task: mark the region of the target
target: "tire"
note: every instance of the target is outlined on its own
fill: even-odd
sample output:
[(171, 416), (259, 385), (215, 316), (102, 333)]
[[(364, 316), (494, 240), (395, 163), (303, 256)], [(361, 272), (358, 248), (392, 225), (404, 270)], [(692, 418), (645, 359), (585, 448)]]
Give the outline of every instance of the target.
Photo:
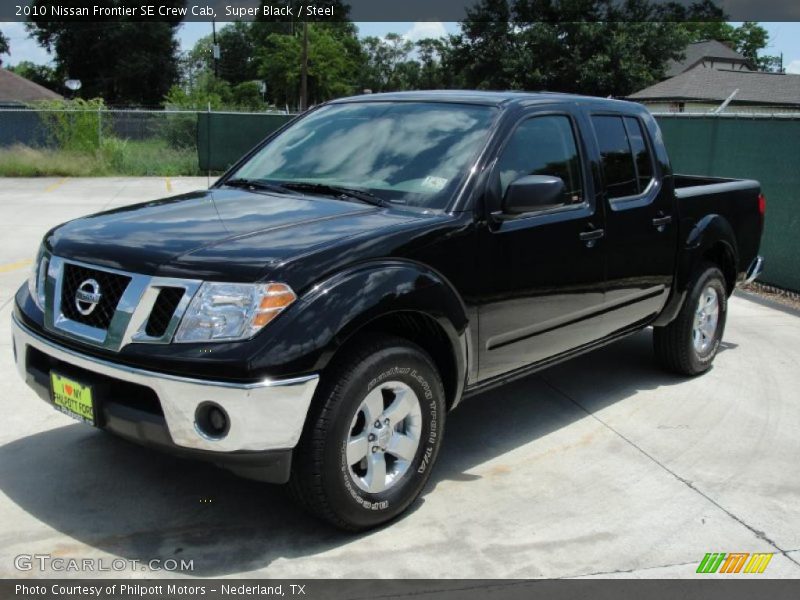
[(309, 512), (341, 529), (359, 531), (378, 526), (402, 514), (423, 490), (442, 443), (446, 405), (443, 385), (432, 360), (421, 348), (401, 338), (385, 335), (369, 335), (359, 339), (340, 355), (324, 374), (312, 404), (300, 442), (295, 450), (289, 486), (294, 496)]
[(666, 370), (682, 375), (693, 376), (706, 372), (711, 366), (719, 348), (724, 331), (727, 314), (727, 291), (724, 277), (720, 269), (711, 263), (704, 263), (697, 270), (688, 294), (681, 309), (675, 319), (665, 327), (654, 327), (654, 347), (657, 360)]

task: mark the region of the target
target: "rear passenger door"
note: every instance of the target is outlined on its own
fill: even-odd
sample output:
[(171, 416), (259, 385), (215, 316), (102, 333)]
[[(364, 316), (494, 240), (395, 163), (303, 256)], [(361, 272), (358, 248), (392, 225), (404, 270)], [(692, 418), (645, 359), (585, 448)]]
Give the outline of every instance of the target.
[(589, 115), (596, 138), (602, 182), (606, 204), (606, 300), (606, 321), (603, 328), (610, 334), (647, 320), (656, 315), (665, 304), (672, 283), (677, 239), (677, 219), (671, 190), (665, 189), (645, 122), (638, 115), (602, 113)]

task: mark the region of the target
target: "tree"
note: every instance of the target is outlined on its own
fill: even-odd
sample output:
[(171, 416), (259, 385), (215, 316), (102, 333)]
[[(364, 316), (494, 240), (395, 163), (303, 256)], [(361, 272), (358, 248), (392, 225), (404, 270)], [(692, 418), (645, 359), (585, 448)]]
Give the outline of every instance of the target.
[(698, 3), (687, 8), (676, 3), (658, 4), (645, 0), (513, 0), (509, 7), (504, 0), (481, 0), (468, 14), (461, 33), (451, 37), (452, 47), (448, 60), (450, 67), (463, 73), (464, 85), (481, 89), (542, 89), (596, 95), (624, 96), (654, 83), (663, 77), (668, 60), (680, 58), (690, 36), (679, 21), (686, 19), (722, 18), (722, 14), (709, 2)]
[(396, 33), (390, 33), (382, 38), (371, 36), (362, 39), (362, 47), (364, 55), (364, 66), (361, 79), (363, 88), (370, 89), (374, 92), (381, 92), (414, 89), (419, 78), (420, 65), (409, 57), (415, 46), (413, 42)]
[(759, 53), (768, 46), (769, 40), (769, 35), (766, 29), (754, 22), (746, 22), (734, 29), (732, 37), (736, 50), (746, 58), (750, 67), (755, 70), (768, 71), (776, 71), (780, 69), (781, 65), (781, 58), (776, 56), (762, 55)]
[(451, 87), (452, 78), (445, 66), (450, 47), (448, 38), (425, 38), (416, 42), (417, 55), (420, 64), (419, 79), (419, 88), (424, 89), (436, 89)]
[(464, 86), (480, 89), (499, 89), (511, 87), (513, 74), (509, 69), (513, 68), (509, 59), (515, 50), (516, 37), (512, 31), (512, 16), (506, 0), (484, 0), (467, 10), (467, 18), (461, 25), (461, 33), (450, 37), (452, 49), (448, 61), (450, 70), (460, 74)]
[[(10, 54), (10, 46), (8, 40), (0, 30), (0, 55), (5, 54)], [(0, 58), (0, 66), (2, 66), (2, 58)]]
[(213, 43), (212, 36), (208, 35), (198, 39), (192, 48), (181, 55), (178, 60), (179, 78), (181, 86), (188, 90), (194, 88), (198, 80), (205, 75), (213, 74)]
[[(347, 50), (347, 46), (335, 30), (321, 23), (308, 24), (308, 86), (310, 103), (315, 104), (337, 97), (354, 93), (356, 76), (359, 64)], [(298, 35), (286, 35), (274, 33), (267, 38), (268, 47), (261, 50), (258, 56), (260, 77), (267, 82), (267, 93), (272, 101), (279, 106), (297, 106), (299, 98), (301, 65), (302, 41)]]
[(35, 64), (30, 61), (22, 61), (16, 65), (9, 67), (9, 70), (25, 78), (53, 91), (62, 93), (62, 84), (53, 68), (47, 65), (39, 65)]
[[(85, 98), (102, 97), (108, 105), (138, 105), (151, 106), (160, 105), (165, 95), (178, 77), (178, 44), (174, 35), (180, 20), (165, 22), (136, 22), (126, 19), (98, 22), (36, 20), (35, 16), (27, 26), (40, 45), (55, 53), (56, 71), (61, 79), (71, 78), (81, 80), (82, 86), (78, 94)], [(96, 4), (106, 7), (133, 7), (142, 3), (137, 0), (97, 0)], [(58, 4), (58, 0), (37, 0), (35, 4), (51, 6)], [(163, 5), (183, 6), (184, 0), (164, 0)]]
[(217, 36), (217, 42), (220, 48), (220, 57), (218, 63), (218, 72), (220, 77), (233, 85), (251, 81), (257, 78), (256, 46), (252, 31), (251, 24), (246, 22), (236, 22), (224, 27)]
[(216, 110), (231, 108), (231, 86), (226, 82), (214, 77), (213, 72), (203, 70), (195, 74), (190, 84), (174, 85), (165, 96), (164, 101), (167, 107), (189, 110), (205, 110), (209, 108)]
[(691, 22), (683, 23), (682, 26), (689, 36), (689, 42), (692, 43), (710, 40), (716, 40), (722, 42), (727, 42), (732, 40), (734, 35), (735, 27), (724, 21), (703, 21), (701, 22)]

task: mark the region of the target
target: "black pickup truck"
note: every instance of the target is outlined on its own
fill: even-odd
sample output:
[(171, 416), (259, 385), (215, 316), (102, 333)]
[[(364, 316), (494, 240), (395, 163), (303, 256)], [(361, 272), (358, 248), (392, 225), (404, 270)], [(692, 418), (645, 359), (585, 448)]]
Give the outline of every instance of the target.
[(219, 464), (243, 476), (289, 485), (302, 505), (340, 528), (358, 530), (376, 526), (402, 513), (423, 489), (441, 447), (447, 413), (466, 397), (653, 326), (655, 360), (673, 372), (693, 377), (710, 368), (725, 327), (727, 300), (737, 284), (758, 276), (765, 203), (758, 182), (674, 175), (655, 119), (638, 104), (557, 94), (452, 91), (382, 94), (340, 99), (312, 109), (267, 138), (206, 190), (100, 213), (60, 225), (46, 234), (28, 284), (17, 292), (13, 320), (14, 353), (20, 374), (45, 401), (72, 416), (136, 442)]

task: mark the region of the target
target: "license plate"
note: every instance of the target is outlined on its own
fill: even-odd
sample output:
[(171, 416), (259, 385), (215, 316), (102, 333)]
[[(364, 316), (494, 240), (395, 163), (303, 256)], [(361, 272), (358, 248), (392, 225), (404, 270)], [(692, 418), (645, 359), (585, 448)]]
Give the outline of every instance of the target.
[(76, 419), (94, 425), (94, 411), (91, 387), (79, 383), (51, 371), (51, 379), (54, 405), (57, 409)]

